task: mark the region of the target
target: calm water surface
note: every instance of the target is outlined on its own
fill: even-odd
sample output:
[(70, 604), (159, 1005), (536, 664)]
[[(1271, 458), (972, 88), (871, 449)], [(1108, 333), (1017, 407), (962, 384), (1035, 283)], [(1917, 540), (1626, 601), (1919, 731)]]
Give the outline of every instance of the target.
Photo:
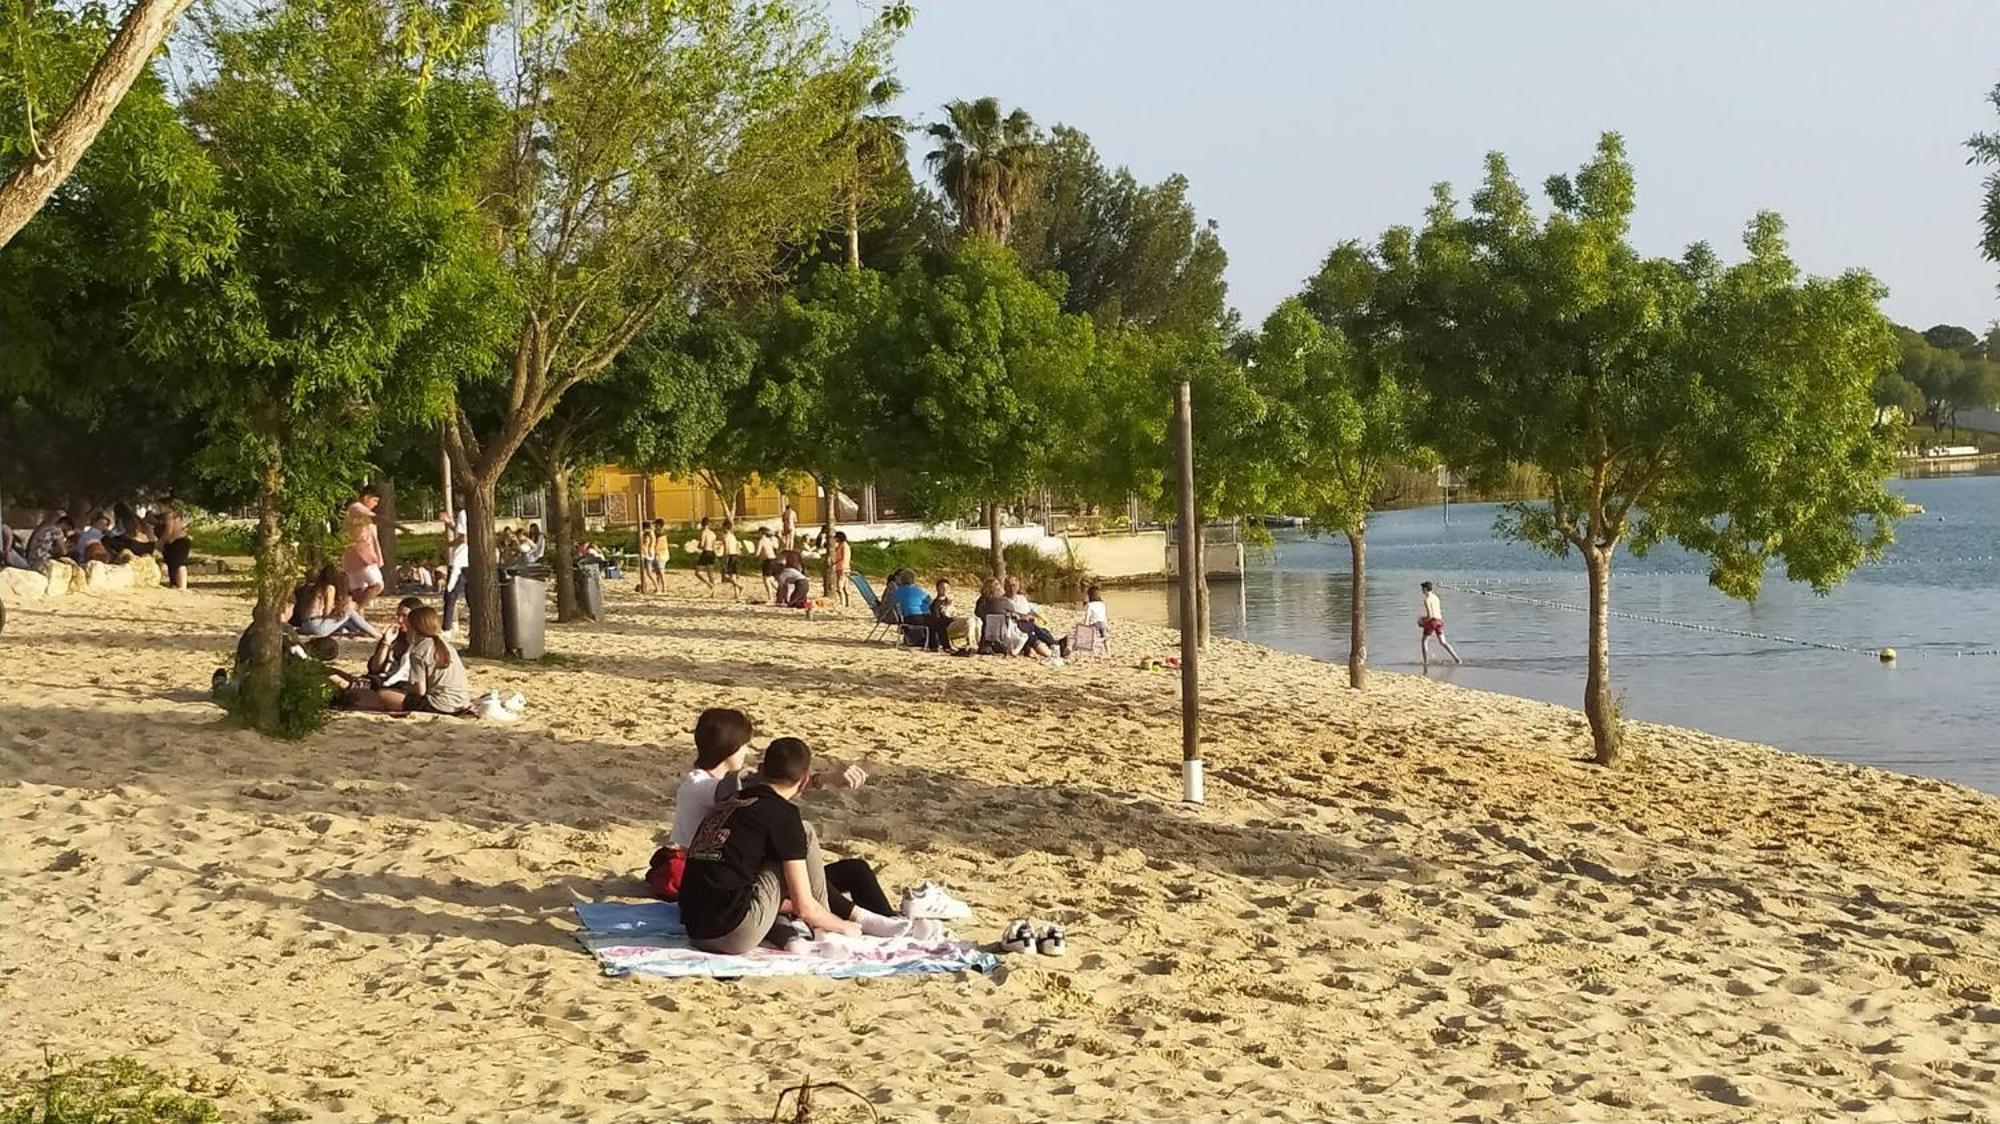
[[(2000, 474), (1900, 479), (1893, 487), (1927, 511), (1901, 521), (1891, 552), (1824, 597), (1772, 574), (1755, 604), (1735, 601), (1710, 588), (1701, 559), (1667, 546), (1640, 560), (1622, 552), (1614, 565), (1612, 609), (1680, 622), (1865, 649), (1894, 646), (1900, 661), (1884, 667), (1871, 655), (1626, 619), (1611, 620), (1613, 678), (1631, 717), (1687, 726), (1836, 759), (1945, 778), (2000, 794), (2000, 655), (2000, 554)], [(1584, 679), (1585, 614), (1587, 589), (1580, 559), (1558, 560), (1492, 536), (1493, 505), (1452, 505), (1449, 525), (1440, 507), (1383, 514), (1368, 535), (1370, 664), (1417, 673), (1418, 581), (1440, 582), (1449, 635), (1467, 662), (1462, 666), (1432, 664), (1431, 676), (1459, 684), (1579, 707)], [(1221, 634), (1345, 663), (1350, 577), (1346, 540), (1282, 532), (1274, 547), (1251, 550), (1250, 571), (1239, 586), (1218, 582), (1213, 591), (1214, 628)], [(1112, 617), (1177, 624), (1170, 595), (1156, 588), (1107, 591)]]

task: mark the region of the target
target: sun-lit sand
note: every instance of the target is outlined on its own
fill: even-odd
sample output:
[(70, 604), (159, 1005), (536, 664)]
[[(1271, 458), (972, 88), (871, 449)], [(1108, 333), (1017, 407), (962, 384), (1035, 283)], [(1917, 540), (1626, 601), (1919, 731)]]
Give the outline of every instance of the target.
[[(1634, 768), (1611, 774), (1588, 765), (1580, 714), (1385, 673), (1354, 694), (1340, 668), (1220, 639), (1207, 657), (1209, 804), (1179, 805), (1177, 678), (1134, 669), (1133, 659), (1172, 651), (1170, 633), (1120, 628), (1113, 660), (1061, 669), (998, 659), (952, 659), (868, 644), (859, 614), (815, 618), (701, 600), (685, 582), (668, 598), (615, 591), (608, 624), (551, 628), (552, 666), (476, 665), (473, 685), (523, 690), (532, 706), (520, 725), (343, 715), (305, 743), (276, 743), (224, 726), (204, 686), (248, 612), (232, 593), (152, 591), (13, 607), (0, 646), (0, 1022), (0, 1063), (36, 1066), (45, 1046), (91, 1058), (121, 1052), (204, 1079), (237, 1119), (287, 1107), (316, 1120), (766, 1120), (778, 1090), (807, 1075), (852, 1084), (889, 1120), (2000, 1120), (2000, 801), (1943, 783), (1837, 765), (1667, 727), (1633, 726)], [(604, 978), (572, 940), (572, 899), (636, 895), (699, 709), (742, 706), (766, 735), (795, 734), (873, 774), (869, 788), (806, 798), (833, 851), (874, 861), (889, 884), (939, 878), (978, 910), (964, 934), (988, 943), (1017, 914), (1061, 921), (1072, 935), (1067, 959), (1009, 958), (993, 977), (719, 983)]]

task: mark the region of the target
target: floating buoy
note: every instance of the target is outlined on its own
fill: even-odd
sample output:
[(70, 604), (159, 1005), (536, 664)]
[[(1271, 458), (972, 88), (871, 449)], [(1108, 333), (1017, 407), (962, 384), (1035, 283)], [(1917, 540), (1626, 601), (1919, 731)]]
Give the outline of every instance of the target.
[(1882, 663), (1887, 664), (1895, 662), (1897, 658), (1897, 653), (1893, 648), (1885, 647), (1878, 651), (1878, 658)]

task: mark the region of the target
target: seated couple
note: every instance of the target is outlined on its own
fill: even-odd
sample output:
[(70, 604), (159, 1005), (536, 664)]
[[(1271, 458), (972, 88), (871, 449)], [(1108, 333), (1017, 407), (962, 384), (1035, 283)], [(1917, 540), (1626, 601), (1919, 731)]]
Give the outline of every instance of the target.
[(1071, 642), (1067, 637), (1059, 640), (1041, 620), (1041, 607), (1025, 597), (1020, 579), (1010, 576), (1003, 582), (987, 579), (973, 613), (984, 623), (982, 649), (1009, 656), (1027, 656), (1037, 658), (1068, 657)]
[(785, 947), (793, 941), (825, 936), (936, 939), (946, 935), (937, 921), (897, 918), (868, 863), (852, 858), (826, 863), (814, 827), (803, 819), (795, 801), (807, 787), (822, 786), (858, 787), (867, 779), (858, 767), (814, 776), (811, 749), (798, 738), (772, 740), (756, 773), (743, 773), (753, 732), (751, 721), (739, 710), (714, 708), (702, 712), (695, 727), (696, 761), (677, 787), (670, 845), (655, 854), (647, 882), (660, 896), (679, 900), (683, 923), (694, 947), (719, 954), (743, 954), (761, 945)]
[(395, 624), (381, 634), (371, 654), (366, 675), (352, 676), (336, 671), (329, 673), (340, 692), (334, 704), (343, 708), (399, 714), (416, 713), (462, 714), (471, 708), (472, 700), (466, 666), (443, 635), (441, 613), (415, 596), (403, 598), (397, 607)]
[[(881, 601), (884, 606), (892, 608), (904, 631), (904, 642), (912, 647), (921, 646), (933, 651), (952, 651), (966, 655), (977, 649), (982, 638), (977, 616), (968, 617), (957, 608), (949, 579), (941, 578), (935, 583), (936, 595), (926, 593), (917, 582), (914, 573), (907, 568), (898, 570), (889, 576)], [(885, 621), (891, 619), (885, 609)]]
[(328, 564), (315, 575), (296, 588), (293, 597), (293, 610), (287, 624), (301, 635), (308, 637), (340, 636), (378, 638), (380, 634), (355, 606), (349, 577), (338, 565)]

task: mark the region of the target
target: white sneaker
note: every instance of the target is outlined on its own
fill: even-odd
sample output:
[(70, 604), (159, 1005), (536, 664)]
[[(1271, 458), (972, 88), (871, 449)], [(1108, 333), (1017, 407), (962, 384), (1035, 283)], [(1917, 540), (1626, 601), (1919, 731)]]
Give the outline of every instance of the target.
[(1035, 943), (1038, 954), (1044, 956), (1060, 957), (1066, 954), (1066, 938), (1063, 929), (1058, 925), (1051, 924), (1044, 929)]
[(523, 713), (528, 702), (522, 693), (515, 691), (504, 696), (501, 701), (503, 706), (509, 711), (517, 715)]
[(1032, 925), (1027, 919), (1015, 919), (1004, 929), (1001, 945), (1002, 950), (1011, 953), (1034, 954), (1037, 950), (1035, 935)]
[(966, 903), (952, 897), (942, 886), (926, 881), (916, 887), (905, 890), (901, 903), (901, 912), (905, 917), (944, 920), (959, 920), (971, 917), (971, 909)]

